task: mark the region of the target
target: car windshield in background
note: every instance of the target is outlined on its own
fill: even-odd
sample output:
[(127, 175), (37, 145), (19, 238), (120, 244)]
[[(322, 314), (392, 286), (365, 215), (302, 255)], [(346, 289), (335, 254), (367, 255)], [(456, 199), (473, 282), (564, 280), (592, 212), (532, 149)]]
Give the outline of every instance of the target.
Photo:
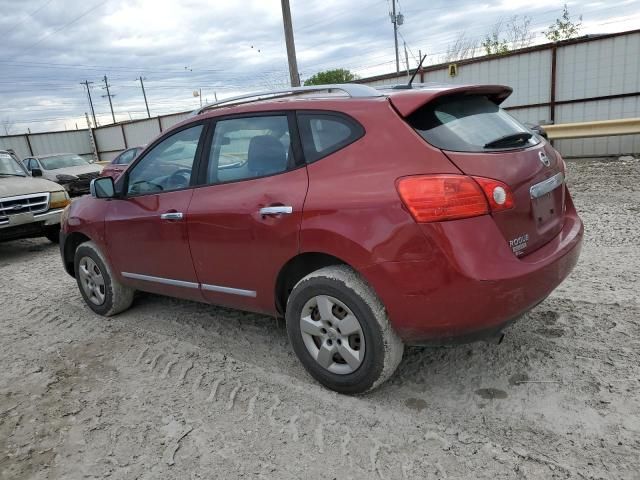
[(0, 176), (26, 176), (26, 173), (12, 157), (8, 154), (4, 153), (0, 153)]
[(529, 130), (497, 105), (485, 96), (460, 96), (448, 97), (429, 104), (412, 114), (409, 118), (410, 125), (430, 144), (444, 150), (468, 152), (484, 152), (493, 150), (521, 148), (535, 145), (540, 142)]
[(81, 157), (77, 155), (55, 155), (57, 156), (46, 157), (42, 157), (39, 159), (41, 164), (44, 169), (48, 170), (52, 170), (71, 167), (88, 165), (89, 163)]

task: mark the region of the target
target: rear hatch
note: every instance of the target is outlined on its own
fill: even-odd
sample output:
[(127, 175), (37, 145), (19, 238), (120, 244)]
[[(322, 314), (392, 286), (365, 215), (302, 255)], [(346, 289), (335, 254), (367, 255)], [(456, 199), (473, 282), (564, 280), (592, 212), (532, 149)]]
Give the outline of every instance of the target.
[(480, 93), (474, 91), (458, 92), (434, 98), (410, 112), (405, 107), (406, 120), (427, 142), (440, 149), (464, 174), (498, 180), (506, 184), (513, 193), (514, 205), (512, 209), (492, 213), (493, 218), (515, 255), (523, 256), (536, 250), (555, 237), (562, 229), (564, 221), (564, 163), (548, 143), (525, 127), (498, 106), (507, 95)]

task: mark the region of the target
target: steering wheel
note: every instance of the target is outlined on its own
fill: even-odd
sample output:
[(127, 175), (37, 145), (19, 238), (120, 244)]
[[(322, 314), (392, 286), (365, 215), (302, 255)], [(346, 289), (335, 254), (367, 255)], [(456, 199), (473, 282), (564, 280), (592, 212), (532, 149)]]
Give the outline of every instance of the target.
[(187, 187), (189, 186), (192, 170), (188, 168), (182, 168), (172, 173), (167, 180), (167, 185), (168, 189), (174, 189)]

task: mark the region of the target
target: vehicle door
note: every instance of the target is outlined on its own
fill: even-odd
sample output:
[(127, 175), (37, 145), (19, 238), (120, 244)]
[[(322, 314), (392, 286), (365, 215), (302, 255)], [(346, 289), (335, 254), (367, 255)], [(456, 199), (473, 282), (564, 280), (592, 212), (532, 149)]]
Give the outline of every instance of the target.
[(117, 184), (123, 196), (112, 200), (105, 221), (106, 238), (114, 268), (130, 283), (139, 289), (172, 296), (202, 300), (188, 245), (186, 221), (187, 210), (194, 190), (195, 176), (191, 175), (201, 151), (206, 124), (201, 123), (187, 125), (176, 131), (172, 131), (159, 140), (136, 161)]
[(298, 253), (299, 247), (298, 239), (304, 201), (308, 185), (307, 172), (303, 162), (294, 113), (270, 113), (223, 117), (216, 121), (213, 133), (203, 156), (207, 161), (207, 168), (202, 172), (205, 185), (195, 190), (188, 213), (188, 227), (191, 250), (197, 275), (202, 285), (203, 295), (209, 302), (255, 311), (273, 313), (276, 277), (284, 264)]

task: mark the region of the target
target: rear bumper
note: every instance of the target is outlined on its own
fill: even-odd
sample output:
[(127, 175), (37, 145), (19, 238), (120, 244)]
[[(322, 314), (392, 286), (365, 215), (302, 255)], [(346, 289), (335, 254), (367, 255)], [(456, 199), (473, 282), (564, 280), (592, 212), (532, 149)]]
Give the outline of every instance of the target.
[(410, 262), (386, 262), (366, 268), (362, 272), (385, 304), (394, 328), (403, 340), (409, 344), (448, 343), (460, 337), (479, 337), (483, 332), (494, 333), (522, 315), (546, 298), (571, 272), (579, 258), (583, 236), (583, 225), (569, 197), (563, 230), (552, 240), (531, 254), (521, 258), (515, 257), (490, 215), (462, 220), (429, 225), (425, 230), (427, 241), (433, 246), (431, 258)]

